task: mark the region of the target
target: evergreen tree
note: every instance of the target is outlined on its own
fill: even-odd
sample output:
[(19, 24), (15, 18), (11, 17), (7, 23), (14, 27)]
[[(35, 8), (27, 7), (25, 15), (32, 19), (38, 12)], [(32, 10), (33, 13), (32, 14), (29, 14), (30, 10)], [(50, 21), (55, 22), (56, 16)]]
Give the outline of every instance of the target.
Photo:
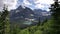
[(40, 16), (38, 22), (37, 26), (40, 26), (42, 24), (40, 20)]
[(47, 17), (42, 23), (43, 26), (48, 20)]
[[(55, 33), (55, 34), (59, 34), (60, 30), (60, 7), (58, 1), (59, 0), (55, 0), (54, 4), (53, 4), (50, 6), (54, 8), (51, 8), (53, 19), (54, 20), (52, 28), (54, 29)], [(54, 34), (54, 33), (53, 32), (53, 34)]]
[(4, 6), (0, 19), (0, 34), (8, 34), (9, 32), (9, 26), (10, 28), (9, 21), (9, 17), (8, 19), (9, 12), (5, 6), (4, 4)]
[(52, 4), (50, 10), (51, 8), (52, 15), (52, 19), (47, 22), (44, 26), (44, 30), (45, 34), (60, 34), (60, 5), (58, 1), (59, 0), (55, 0), (54, 4)]

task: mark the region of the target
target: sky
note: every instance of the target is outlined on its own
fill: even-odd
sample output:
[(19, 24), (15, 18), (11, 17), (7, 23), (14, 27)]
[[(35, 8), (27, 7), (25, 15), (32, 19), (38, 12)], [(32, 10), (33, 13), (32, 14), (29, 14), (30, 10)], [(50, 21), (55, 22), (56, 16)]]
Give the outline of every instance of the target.
[(24, 8), (24, 6), (28, 7), (32, 9), (40, 9), (49, 11), (48, 7), (49, 9), (50, 5), (51, 4), (55, 1), (51, 0), (0, 0), (0, 9), (1, 11), (5, 3), (8, 7), (8, 10), (16, 9), (19, 5), (22, 5)]

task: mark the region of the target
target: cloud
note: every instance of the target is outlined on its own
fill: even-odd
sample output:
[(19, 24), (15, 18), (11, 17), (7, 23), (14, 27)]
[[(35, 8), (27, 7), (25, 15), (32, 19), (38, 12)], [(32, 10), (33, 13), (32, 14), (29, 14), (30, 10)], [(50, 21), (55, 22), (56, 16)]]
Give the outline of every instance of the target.
[(38, 8), (49, 11), (49, 9), (47, 9), (51, 6), (49, 5), (55, 2), (52, 0), (35, 0), (34, 3), (36, 4), (35, 7), (36, 8), (40, 9)]
[(0, 11), (5, 3), (7, 5), (9, 10), (14, 9), (15, 9), (20, 5), (32, 8), (33, 9), (39, 9), (50, 10), (48, 8), (51, 6), (49, 5), (53, 3), (53, 0), (0, 0)]
[(28, 7), (35, 9), (41, 9), (49, 11), (49, 9), (47, 9), (51, 6), (49, 5), (55, 2), (52, 0), (23, 0), (22, 5)]
[(2, 10), (3, 4), (3, 2), (2, 4), (3, 0), (0, 0), (0, 10)]
[(28, 0), (23, 0), (22, 4), (20, 5), (24, 6), (28, 7), (28, 6), (32, 5), (31, 2), (30, 4)]
[(37, 4), (38, 3), (47, 4), (51, 4), (55, 1), (51, 0), (35, 0), (37, 1), (33, 1)]
[(27, 1), (29, 0), (25, 0), (22, 2), (26, 5), (30, 5), (32, 4)]
[(14, 9), (16, 8), (17, 0), (0, 0), (0, 11), (3, 7), (5, 3), (7, 5), (9, 10)]

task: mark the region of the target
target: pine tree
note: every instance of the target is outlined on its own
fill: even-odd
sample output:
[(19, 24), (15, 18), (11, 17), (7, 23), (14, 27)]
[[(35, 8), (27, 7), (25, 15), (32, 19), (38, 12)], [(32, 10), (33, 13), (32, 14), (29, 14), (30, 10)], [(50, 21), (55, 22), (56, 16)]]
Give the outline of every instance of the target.
[(40, 26), (42, 24), (40, 20), (40, 16), (38, 22), (37, 26)]
[(60, 30), (60, 7), (58, 1), (59, 0), (55, 0), (54, 5), (50, 6), (52, 7), (52, 6), (54, 7), (50, 10), (52, 10), (52, 14), (54, 22), (52, 28), (54, 29), (55, 33), (55, 34), (59, 34)]
[(9, 32), (9, 20), (8, 16), (9, 12), (5, 6), (4, 4), (4, 6), (0, 19), (0, 34), (8, 34)]
[(43, 26), (48, 20), (47, 17), (42, 23)]
[(52, 4), (50, 9), (51, 9), (52, 14), (52, 18), (49, 22), (44, 25), (46, 29), (44, 29), (45, 33), (48, 34), (60, 34), (60, 5), (58, 1), (59, 0), (55, 0), (54, 4)]

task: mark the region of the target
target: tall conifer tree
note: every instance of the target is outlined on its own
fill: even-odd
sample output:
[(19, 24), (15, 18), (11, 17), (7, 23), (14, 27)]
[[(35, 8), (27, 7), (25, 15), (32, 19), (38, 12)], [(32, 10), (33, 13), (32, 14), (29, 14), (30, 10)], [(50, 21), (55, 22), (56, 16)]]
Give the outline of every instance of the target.
[(8, 34), (9, 32), (9, 20), (8, 16), (9, 12), (7, 9), (7, 7), (5, 7), (5, 4), (4, 6), (0, 19), (0, 34)]
[(60, 32), (60, 5), (58, 1), (59, 0), (55, 0), (54, 4), (51, 5), (52, 16), (54, 21), (53, 20), (53, 25), (51, 26), (54, 31), (53, 30), (54, 33), (52, 34), (59, 34)]
[[(60, 34), (60, 5), (58, 1), (59, 0), (54, 0), (54, 3), (52, 4), (50, 9), (51, 9), (52, 14), (52, 18), (47, 24), (46, 22), (46, 26), (45, 33), (47, 34)], [(48, 33), (46, 33), (46, 32), (47, 32)]]

